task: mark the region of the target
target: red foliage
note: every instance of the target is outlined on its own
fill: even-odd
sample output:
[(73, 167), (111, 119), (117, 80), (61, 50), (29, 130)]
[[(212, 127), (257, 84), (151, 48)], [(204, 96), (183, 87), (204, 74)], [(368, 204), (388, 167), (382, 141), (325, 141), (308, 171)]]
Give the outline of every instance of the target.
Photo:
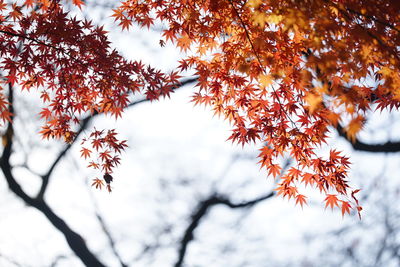
[[(5, 79), (4, 83), (17, 84), (21, 86), (22, 90), (29, 90), (33, 88), (41, 91), (41, 98), (46, 105), (40, 113), (40, 117), (45, 121), (41, 133), (44, 138), (63, 138), (67, 143), (71, 143), (76, 136), (74, 129), (79, 125), (83, 116), (98, 113), (108, 114), (116, 118), (121, 117), (122, 110), (129, 105), (128, 95), (138, 93), (144, 93), (151, 101), (169, 95), (177, 81), (178, 76), (174, 73), (167, 75), (140, 62), (132, 62), (125, 59), (116, 51), (110, 48), (110, 43), (103, 28), (92, 25), (90, 21), (80, 21), (75, 18), (71, 18), (57, 1), (37, 0), (25, 1), (24, 5), (13, 4), (9, 5), (0, 0), (0, 63)], [(97, 168), (104, 172), (111, 173), (113, 168), (119, 164), (119, 155), (126, 145), (126, 141), (118, 141), (114, 129), (105, 133), (96, 131), (89, 136), (91, 149), (87, 148), (82, 148), (82, 157), (87, 158), (91, 157), (91, 151), (97, 152), (97, 162), (92, 161), (90, 166)], [(0, 116), (3, 121), (9, 120), (10, 114), (7, 110), (7, 103), (2, 92), (0, 92)], [(82, 7), (83, 2), (79, 0), (72, 0), (75, 5)], [(34, 5), (39, 5), (40, 9), (35, 9)]]
[[(349, 159), (333, 148), (327, 158), (316, 153), (316, 148), (326, 143), (330, 127), (337, 127), (343, 118), (350, 118), (344, 128), (349, 139), (354, 141), (365, 122), (365, 112), (375, 106), (379, 109), (400, 107), (400, 59), (398, 51), (400, 44), (399, 16), (400, 6), (396, 1), (387, 1), (376, 8), (374, 1), (334, 0), (297, 1), (239, 0), (162, 0), (127, 0), (114, 10), (113, 16), (123, 29), (128, 29), (135, 23), (148, 28), (157, 20), (165, 24), (161, 46), (171, 40), (182, 52), (191, 54), (179, 62), (178, 70), (169, 76), (139, 62), (129, 62), (111, 48), (103, 27), (95, 27), (88, 21), (82, 21), (69, 17), (59, 2), (46, 0), (26, 0), (23, 5), (15, 3), (7, 4), (0, 0), (0, 62), (6, 84), (19, 84), (23, 90), (38, 89), (46, 106), (39, 115), (46, 121), (41, 132), (44, 138), (63, 138), (67, 142), (73, 141), (76, 136), (74, 125), (79, 124), (83, 114), (105, 113), (118, 118), (129, 104), (128, 95), (141, 92), (151, 100), (169, 96), (181, 73), (191, 68), (198, 74), (198, 92), (193, 95), (193, 103), (213, 106), (214, 113), (222, 115), (234, 125), (229, 139), (243, 145), (252, 142), (263, 142), (259, 155), (261, 166), (273, 177), (281, 176), (277, 194), (294, 198), (302, 207), (306, 197), (298, 192), (299, 184), (314, 186), (326, 195), (326, 207), (341, 207), (342, 214), (349, 213), (350, 208), (361, 210), (354, 191), (350, 192), (347, 177)], [(88, 166), (101, 170), (106, 175), (111, 175), (113, 168), (119, 164), (119, 155), (126, 145), (125, 141), (119, 141), (114, 130), (95, 131), (84, 142), (86, 147), (81, 150), (83, 158), (94, 157)], [(278, 159), (285, 155), (292, 157), (296, 164), (284, 174)], [(10, 117), (4, 95), (0, 91), (0, 118), (6, 122)], [(373, 88), (364, 81), (371, 77), (380, 83)], [(74, 4), (82, 9), (83, 1), (73, 0)], [(102, 187), (98, 179), (93, 183), (97, 187)]]
[[(230, 139), (243, 145), (250, 142), (261, 141), (266, 144), (259, 154), (261, 166), (266, 168), (270, 176), (277, 176), (282, 172), (277, 160), (282, 155), (288, 154), (296, 160), (296, 168), (283, 175), (277, 191), (284, 196), (295, 197), (302, 204), (303, 199), (297, 191), (297, 182), (313, 185), (326, 194), (328, 206), (333, 207), (342, 201), (342, 213), (348, 213), (350, 197), (346, 178), (350, 160), (336, 150), (332, 150), (328, 159), (316, 154), (316, 148), (327, 142), (329, 127), (336, 127), (343, 117), (352, 118), (345, 129), (349, 139), (353, 141), (365, 122), (364, 113), (376, 103), (378, 108), (399, 108), (400, 60), (398, 49), (400, 42), (399, 18), (400, 6), (396, 1), (384, 1), (377, 6), (374, 1), (332, 0), (299, 1), (285, 0), (278, 1), (258, 0), (208, 0), (204, 1), (186, 0), (142, 1), (136, 0), (126, 0), (115, 11), (115, 19), (126, 29), (130, 20), (148, 28), (156, 20), (162, 21), (166, 28), (163, 34), (165, 41), (171, 41), (184, 52), (191, 51), (190, 55), (180, 61), (180, 70), (195, 69), (199, 77), (199, 92), (194, 94), (193, 103), (213, 106), (215, 113), (224, 115), (234, 126)], [(371, 76), (381, 83), (374, 88), (365, 81)], [(330, 191), (338, 194), (342, 200), (334, 199)]]

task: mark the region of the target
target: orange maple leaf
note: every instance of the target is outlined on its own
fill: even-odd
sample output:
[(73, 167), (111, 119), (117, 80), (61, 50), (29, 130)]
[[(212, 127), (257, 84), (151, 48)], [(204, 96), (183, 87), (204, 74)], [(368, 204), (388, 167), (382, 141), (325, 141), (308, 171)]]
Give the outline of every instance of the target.
[(345, 129), (347, 137), (353, 142), (355, 142), (356, 136), (356, 135), (363, 127), (365, 120), (363, 116), (360, 115), (355, 118), (351, 120), (349, 124)]
[(331, 208), (332, 210), (336, 205), (338, 208), (338, 201), (339, 201), (336, 195), (332, 194), (327, 194), (327, 197), (325, 199), (326, 204), (325, 207), (326, 209), (329, 205)]
[(177, 45), (181, 50), (182, 51), (186, 52), (190, 47), (192, 41), (189, 36), (188, 34), (184, 33), (177, 39)]
[(350, 206), (349, 202), (345, 201), (341, 201), (342, 205), (341, 204), (341, 209), (342, 217), (343, 217), (345, 213), (350, 214), (351, 204)]
[(296, 199), (296, 205), (299, 204), (300, 204), (300, 205), (303, 209), (303, 205), (306, 204), (307, 204), (306, 197), (306, 196), (299, 194), (295, 197)]
[(268, 175), (272, 175), (273, 177), (277, 177), (281, 172), (282, 167), (277, 164), (271, 164), (267, 166), (268, 171)]
[(92, 151), (86, 148), (82, 148), (81, 151), (81, 157), (84, 157), (85, 159), (89, 157), (90, 157), (91, 152)]
[(84, 4), (84, 1), (80, 0), (73, 0), (73, 4), (80, 8), (81, 9)]
[(96, 189), (102, 189), (102, 185), (103, 187), (104, 185), (103, 181), (97, 178), (95, 178), (94, 180), (93, 178), (92, 186), (95, 186)]

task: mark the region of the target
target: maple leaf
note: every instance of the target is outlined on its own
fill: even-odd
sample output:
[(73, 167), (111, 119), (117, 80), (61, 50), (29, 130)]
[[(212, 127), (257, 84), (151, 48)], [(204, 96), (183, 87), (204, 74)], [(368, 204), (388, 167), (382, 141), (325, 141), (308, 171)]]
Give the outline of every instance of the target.
[(86, 148), (82, 148), (81, 151), (81, 157), (84, 157), (85, 159), (89, 157), (90, 157), (91, 152), (92, 151)]
[(40, 114), (40, 118), (47, 120), (49, 120), (51, 118), (52, 114), (52, 112), (47, 108), (43, 108), (41, 112), (38, 114)]
[(274, 190), (279, 192), (277, 194), (277, 195), (281, 195), (285, 198), (287, 195), (288, 199), (289, 199), (297, 195), (297, 188), (293, 186), (281, 185)]
[(16, 76), (11, 74), (10, 74), (6, 76), (7, 81), (12, 85), (14, 85), (17, 81), (18, 80)]
[(293, 167), (289, 169), (287, 173), (289, 174), (287, 175), (294, 178), (292, 179), (297, 179), (301, 174), (302, 172), (298, 169)]
[(271, 164), (267, 166), (268, 171), (268, 175), (272, 175), (273, 177), (277, 177), (281, 172), (282, 167), (277, 164)]
[(351, 204), (350, 206), (349, 202), (345, 201), (341, 201), (342, 204), (341, 207), (342, 218), (346, 213), (349, 214), (350, 214)]
[(124, 17), (119, 19), (120, 21), (119, 25), (122, 26), (122, 30), (126, 30), (124, 29), (128, 30), (132, 25), (132, 21), (129, 19), (123, 16)]
[(165, 45), (165, 41), (161, 39), (159, 41), (159, 45), (162, 47), (166, 46)]
[(25, 4), (28, 8), (33, 7), (34, 3), (34, 0), (25, 0)]
[(325, 199), (326, 204), (325, 207), (326, 208), (329, 206), (332, 210), (336, 205), (338, 208), (338, 201), (339, 201), (336, 195), (332, 194), (327, 194), (327, 197)]
[(103, 147), (103, 143), (101, 139), (93, 139), (92, 141), (92, 145), (94, 149), (98, 151), (99, 149)]
[(104, 185), (103, 181), (97, 178), (95, 178), (94, 180), (93, 178), (92, 186), (95, 186), (96, 189), (102, 189), (102, 185), (103, 187)]
[(50, 97), (48, 93), (44, 91), (40, 94), (42, 95), (40, 97), (43, 101), (44, 102), (48, 102), (50, 101)]
[(333, 149), (334, 150), (330, 150), (330, 161), (334, 163), (339, 162), (337, 161), (342, 160), (342, 158), (340, 156), (340, 152), (337, 151)]
[(170, 29), (166, 30), (164, 30), (163, 33), (164, 38), (165, 36), (166, 41), (171, 40), (171, 41), (175, 39), (176, 34), (174, 30)]
[(295, 197), (296, 201), (296, 205), (299, 204), (303, 209), (303, 205), (306, 204), (307, 204), (306, 197), (306, 196), (299, 194)]
[(84, 1), (80, 0), (72, 0), (74, 5), (76, 5), (80, 10), (84, 4)]
[(182, 51), (186, 52), (190, 47), (192, 41), (189, 36), (188, 34), (184, 33), (177, 39), (177, 45), (181, 50)]
[[(150, 28), (150, 27), (153, 23), (153, 19), (150, 17), (145, 17), (145, 18), (141, 20), (141, 25), (144, 27)], [(111, 189), (110, 190), (111, 192)]]
[(315, 111), (321, 107), (322, 99), (323, 98), (319, 95), (312, 93), (308, 93), (305, 98), (305, 100), (308, 104), (309, 105), (309, 109), (310, 113), (314, 113)]
[(43, 139), (50, 139), (48, 138), (53, 137), (53, 131), (50, 127), (46, 125), (47, 126), (43, 126), (41, 131), (39, 132), (42, 136)]
[(314, 182), (314, 175), (310, 173), (304, 173), (303, 176), (302, 182), (306, 184), (305, 185), (306, 187), (309, 183), (311, 186)]
[(21, 7), (14, 3), (12, 5), (12, 10), (9, 14), (9, 17), (14, 21), (16, 21), (23, 17), (23, 15), (21, 11)]
[(98, 169), (100, 168), (98, 167), (100, 167), (98, 163), (96, 163), (93, 161), (91, 161), (88, 166), (88, 168), (93, 167), (91, 168)]
[(356, 138), (356, 135), (363, 127), (365, 119), (364, 120), (363, 116), (357, 116), (357, 117), (351, 120), (349, 124), (345, 129), (347, 137), (353, 142), (355, 142)]
[(259, 76), (259, 81), (263, 86), (267, 88), (268, 87), (272, 84), (273, 80), (273, 77), (270, 75), (265, 75), (263, 74)]

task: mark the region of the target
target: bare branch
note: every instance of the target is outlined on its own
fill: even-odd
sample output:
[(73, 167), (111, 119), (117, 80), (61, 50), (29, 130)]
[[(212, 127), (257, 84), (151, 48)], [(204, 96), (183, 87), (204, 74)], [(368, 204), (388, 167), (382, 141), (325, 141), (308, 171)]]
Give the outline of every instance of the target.
[(381, 144), (369, 144), (362, 142), (361, 141), (357, 139), (353, 142), (347, 138), (345, 131), (341, 125), (338, 125), (336, 129), (338, 133), (341, 137), (343, 137), (352, 145), (353, 149), (361, 151), (372, 152), (378, 153), (380, 152), (385, 153), (389, 153), (400, 152), (400, 142), (393, 142), (389, 141), (385, 143)]
[(66, 256), (62, 255), (58, 255), (58, 256), (54, 258), (54, 259), (50, 265), (50, 267), (56, 267), (58, 263), (62, 260), (67, 258)]
[[(12, 153), (13, 135), (14, 137), (13, 128), (13, 116), (11, 120), (8, 124), (6, 133), (3, 137), (5, 140), (5, 145), (2, 156), (0, 160), (0, 167), (11, 191), (23, 200), (28, 205), (33, 207), (42, 212), (53, 225), (57, 229), (62, 232), (69, 246), (85, 265), (96, 267), (105, 267), (87, 247), (84, 239), (79, 234), (75, 232), (57, 215), (53, 211), (42, 199), (32, 198), (25, 192), (12, 174), (12, 167), (9, 161)], [(9, 94), (8, 99), (9, 105), (9, 111), (13, 114), (13, 89), (10, 83), (9, 85)]]
[[(100, 113), (95, 113), (85, 118), (81, 121), (80, 128), (77, 130), (75, 138), (72, 143), (68, 144), (61, 150), (56, 158), (53, 162), (48, 170), (45, 174), (41, 176), (42, 178), (42, 184), (38, 193), (36, 197), (38, 199), (43, 199), (45, 193), (48, 186), (50, 177), (58, 164), (61, 160), (75, 143), (77, 139), (80, 135), (89, 125), (92, 119)], [(197, 77), (192, 77), (194, 78), (189, 78), (182, 81), (172, 89), (175, 91), (189, 84), (193, 83), (197, 81)], [(140, 100), (132, 102), (128, 105), (128, 108), (135, 106), (141, 103), (147, 102), (150, 100), (146, 98)]]
[(116, 248), (115, 241), (110, 231), (109, 230), (103, 217), (100, 213), (97, 203), (95, 199), (91, 190), (89, 188), (89, 194), (92, 201), (93, 207), (94, 205), (94, 210), (95, 216), (103, 231), (107, 239), (112, 252), (119, 262), (122, 267), (128, 267), (128, 266), (122, 259)]
[[(50, 177), (52, 174), (57, 165), (70, 149), (77, 139), (76, 137), (72, 142), (72, 143), (68, 144), (61, 150), (56, 158), (53, 162), (48, 170), (45, 174), (41, 176), (42, 180), (42, 183), (39, 191), (36, 197), (38, 199), (43, 199), (45, 193), (48, 186)], [(76, 134), (77, 138), (87, 127), (93, 116), (89, 116), (82, 120), (81, 126), (80, 127)]]
[(209, 209), (216, 205), (220, 205), (221, 204), (233, 209), (238, 208), (250, 208), (259, 203), (263, 201), (272, 197), (275, 193), (273, 191), (265, 195), (248, 201), (237, 203), (232, 202), (229, 198), (215, 194), (212, 195), (204, 201), (200, 202), (196, 210), (191, 217), (191, 222), (185, 231), (182, 239), (180, 242), (180, 247), (178, 253), (178, 259), (174, 266), (177, 267), (181, 267), (183, 263), (189, 243), (193, 240), (194, 236), (193, 237), (194, 232), (199, 225), (201, 221), (205, 216), (208, 212)]
[[(193, 234), (203, 218), (204, 218), (210, 208), (216, 205), (224, 205), (230, 208), (235, 209), (246, 208), (250, 208), (257, 204), (274, 196), (276, 191), (271, 191), (271, 192), (251, 200), (246, 201), (237, 203), (232, 202), (228, 197), (220, 194), (215, 193), (210, 195), (206, 200), (201, 201), (195, 211), (192, 215), (190, 221), (191, 221), (189, 225), (186, 229), (182, 238), (180, 242), (180, 246), (178, 252), (178, 257), (177, 261), (174, 266), (177, 267), (181, 267), (183, 263), (186, 254), (187, 248), (189, 244), (194, 238)], [(292, 164), (292, 160), (293, 159), (289, 158), (284, 161), (283, 166), (282, 165), (284, 171)], [(232, 164), (235, 160), (231, 162)]]
[(16, 260), (9, 257), (0, 253), (0, 258), (1, 258), (14, 266), (19, 267), (27, 267), (25, 264), (25, 266), (18, 262)]

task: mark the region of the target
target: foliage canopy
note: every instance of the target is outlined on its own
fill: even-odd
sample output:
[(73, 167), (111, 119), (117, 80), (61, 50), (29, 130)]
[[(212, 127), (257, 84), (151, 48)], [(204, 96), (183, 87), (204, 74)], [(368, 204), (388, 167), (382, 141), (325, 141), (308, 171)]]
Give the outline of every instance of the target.
[[(299, 184), (314, 186), (326, 195), (325, 207), (341, 207), (342, 214), (349, 213), (351, 208), (361, 210), (355, 195), (359, 191), (350, 189), (346, 178), (350, 163), (348, 158), (333, 148), (327, 158), (319, 155), (315, 149), (327, 142), (329, 130), (337, 128), (344, 129), (349, 140), (354, 140), (366, 121), (366, 112), (371, 110), (396, 109), (400, 108), (400, 56), (400, 3), (395, 0), (370, 1), (366, 0), (282, 0), (278, 1), (258, 0), (125, 0), (113, 12), (113, 16), (123, 29), (128, 29), (135, 23), (147, 28), (156, 23), (162, 23), (164, 28), (161, 43), (171, 42), (185, 54), (174, 73), (165, 74), (139, 62), (130, 62), (111, 49), (105, 31), (87, 21), (80, 21), (69, 16), (58, 1), (40, 0), (27, 0), (21, 5), (0, 0), (0, 50), (4, 84), (19, 84), (24, 91), (37, 87), (46, 106), (40, 114), (45, 122), (41, 134), (46, 138), (63, 138), (67, 142), (75, 138), (74, 124), (79, 124), (84, 113), (106, 113), (118, 118), (129, 103), (129, 94), (141, 92), (152, 100), (170, 95), (180, 76), (193, 69), (198, 77), (197, 91), (193, 97), (193, 103), (211, 106), (216, 114), (224, 116), (234, 126), (229, 140), (243, 144), (262, 141), (265, 145), (259, 151), (260, 164), (270, 176), (280, 177), (277, 193), (295, 199), (302, 207), (307, 198), (299, 192)], [(90, 166), (101, 170), (109, 187), (112, 170), (119, 162), (119, 154), (127, 144), (118, 139), (114, 130), (94, 130), (82, 148), (82, 157), (91, 159)], [(11, 116), (5, 94), (0, 92), (0, 113), (2, 121), (10, 121)], [(296, 161), (284, 174), (278, 159), (287, 154)], [(101, 188), (103, 181), (97, 178), (92, 185)], [(84, 8), (82, 0), (72, 0), (77, 7)]]

